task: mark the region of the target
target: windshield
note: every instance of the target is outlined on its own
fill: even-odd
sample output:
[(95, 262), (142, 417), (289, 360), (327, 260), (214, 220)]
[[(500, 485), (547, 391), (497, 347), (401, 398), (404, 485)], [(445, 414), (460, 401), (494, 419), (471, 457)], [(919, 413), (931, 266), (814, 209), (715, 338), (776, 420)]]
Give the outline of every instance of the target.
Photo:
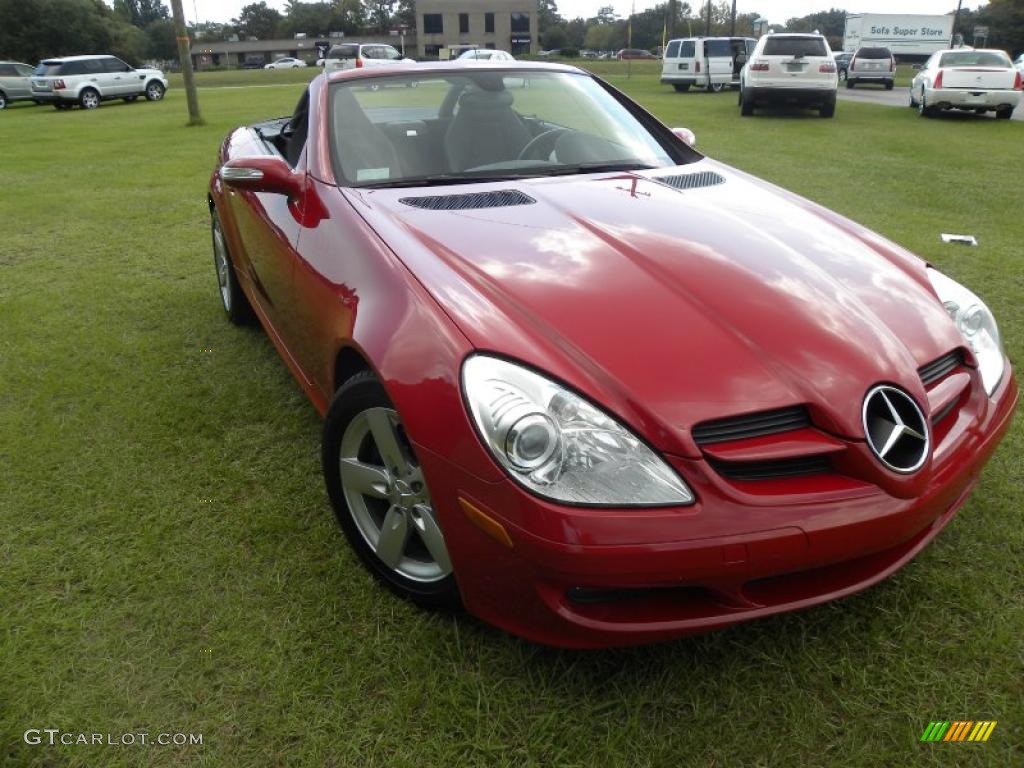
[(939, 65), (941, 67), (983, 66), (992, 67), (1010, 67), (1011, 63), (1008, 56), (1004, 53), (996, 51), (962, 51), (942, 54)]
[(590, 75), (555, 72), (481, 70), (438, 74), (400, 75), (339, 82), (331, 86), (330, 128), (332, 160), (338, 180), (354, 186), (412, 186), (670, 166), (700, 157), (663, 136), (660, 140)]
[(824, 38), (818, 37), (769, 37), (765, 42), (763, 55), (806, 56), (827, 56)]

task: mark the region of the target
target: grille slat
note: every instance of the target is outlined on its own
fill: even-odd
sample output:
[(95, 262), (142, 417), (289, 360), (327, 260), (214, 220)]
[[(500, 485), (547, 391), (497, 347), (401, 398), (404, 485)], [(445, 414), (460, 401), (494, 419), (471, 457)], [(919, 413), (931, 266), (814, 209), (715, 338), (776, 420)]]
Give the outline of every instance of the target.
[(465, 210), (525, 205), (534, 204), (536, 200), (517, 190), (501, 190), (495, 191), (458, 194), (411, 197), (401, 198), (399, 202), (408, 206), (429, 210), (446, 211)]
[(654, 180), (680, 190), (686, 190), (717, 185), (725, 182), (727, 180), (718, 173), (711, 171), (702, 171), (702, 172), (655, 177)]
[(804, 405), (705, 422), (694, 426), (692, 433), (695, 441), (700, 445), (733, 440), (738, 440), (790, 431), (811, 426), (809, 415)]
[(919, 368), (918, 372), (921, 380), (926, 387), (942, 379), (958, 367), (964, 365), (965, 361), (963, 351), (958, 349), (951, 352)]
[(734, 462), (710, 461), (713, 468), (720, 474), (729, 479), (736, 480), (762, 480), (786, 478), (826, 473), (832, 470), (827, 456), (809, 456), (796, 458), (771, 461), (747, 462)]

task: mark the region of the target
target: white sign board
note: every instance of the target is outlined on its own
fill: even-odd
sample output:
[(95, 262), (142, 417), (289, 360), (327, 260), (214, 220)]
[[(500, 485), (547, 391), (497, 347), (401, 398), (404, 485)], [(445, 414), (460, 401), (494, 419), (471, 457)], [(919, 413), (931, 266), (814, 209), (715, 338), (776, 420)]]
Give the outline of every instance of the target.
[(844, 51), (852, 52), (863, 46), (888, 47), (894, 55), (913, 55), (926, 56), (949, 46), (952, 29), (953, 15), (865, 14), (852, 14), (847, 17), (843, 47)]

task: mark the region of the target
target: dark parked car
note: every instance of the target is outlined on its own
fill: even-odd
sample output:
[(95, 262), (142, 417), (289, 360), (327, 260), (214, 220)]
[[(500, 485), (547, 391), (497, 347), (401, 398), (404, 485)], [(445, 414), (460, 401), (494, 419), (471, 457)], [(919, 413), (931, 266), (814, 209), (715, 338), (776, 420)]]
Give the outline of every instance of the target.
[(656, 59), (659, 58), (649, 51), (641, 49), (622, 49), (616, 54), (616, 58), (621, 60), (638, 59)]
[(837, 70), (839, 82), (844, 82), (847, 78), (849, 63), (853, 55), (851, 52), (839, 52), (834, 54)]

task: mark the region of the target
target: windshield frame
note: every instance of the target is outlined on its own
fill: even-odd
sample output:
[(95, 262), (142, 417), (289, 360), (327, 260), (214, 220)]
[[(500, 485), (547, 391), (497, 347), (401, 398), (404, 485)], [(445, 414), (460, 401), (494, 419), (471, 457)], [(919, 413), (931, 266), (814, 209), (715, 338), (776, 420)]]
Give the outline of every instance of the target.
[[(448, 80), (471, 74), (460, 68), (454, 67), (420, 73), (407, 71), (391, 73), (374, 72), (371, 76), (327, 80), (324, 121), (328, 134), (329, 164), (335, 185), (344, 188), (358, 189), (427, 187), (442, 182), (454, 185), (598, 173), (611, 171), (582, 169), (571, 175), (572, 164), (544, 166), (529, 170), (517, 169), (495, 169), (492, 175), (479, 175), (466, 171), (440, 175), (437, 179), (411, 177), (382, 180), (353, 181), (347, 178), (342, 169), (337, 144), (339, 138), (331, 125), (331, 106), (334, 89), (341, 87), (364, 86), (372, 82), (384, 86), (390, 81), (404, 81), (413, 78)], [(649, 167), (670, 168), (699, 161), (705, 156), (686, 144), (654, 116), (618, 89), (590, 72), (571, 69), (544, 69), (527, 66), (503, 66), (487, 70), (505, 77), (511, 76), (564, 75), (586, 78), (603, 90), (627, 112), (647, 133), (668, 158), (671, 164)], [(625, 160), (617, 164), (612, 162), (600, 164), (611, 166), (617, 165), (628, 166), (627, 170), (637, 170), (637, 163)]]

